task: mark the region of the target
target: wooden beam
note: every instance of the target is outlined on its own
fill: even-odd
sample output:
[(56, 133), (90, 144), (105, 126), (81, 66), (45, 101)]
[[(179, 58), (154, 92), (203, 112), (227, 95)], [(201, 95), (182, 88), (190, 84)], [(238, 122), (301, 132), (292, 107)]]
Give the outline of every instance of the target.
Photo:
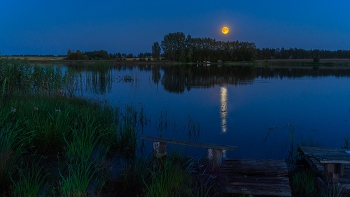
[(164, 142), (169, 143), (182, 145), (199, 147), (206, 148), (218, 149), (225, 150), (236, 150), (237, 148), (237, 146), (220, 145), (208, 143), (190, 142), (186, 141), (170, 139), (154, 137), (146, 136), (147, 137), (143, 137), (140, 139), (153, 141), (160, 142)]

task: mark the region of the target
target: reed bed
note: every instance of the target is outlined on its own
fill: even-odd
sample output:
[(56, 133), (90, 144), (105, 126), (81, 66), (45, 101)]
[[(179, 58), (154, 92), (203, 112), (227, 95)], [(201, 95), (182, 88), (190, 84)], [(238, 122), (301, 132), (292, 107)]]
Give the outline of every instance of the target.
[[(9, 59), (0, 59), (0, 83), (1, 87), (0, 98), (0, 193), (5, 196), (126, 196), (130, 194), (140, 196), (212, 196), (218, 192), (217, 186), (212, 184), (213, 176), (203, 171), (199, 173), (197, 169), (204, 164), (199, 160), (191, 158), (186, 159), (179, 156), (156, 161), (152, 158), (141, 157), (138, 152), (137, 139), (148, 121), (142, 104), (139, 110), (131, 105), (122, 105), (118, 107), (112, 107), (94, 100), (79, 98), (79, 87), (83, 83), (93, 85), (101, 85), (96, 83), (98, 76), (111, 81), (108, 71), (103, 65), (98, 65), (90, 70), (102, 69), (104, 74), (100, 75), (92, 73), (85, 78), (79, 73), (80, 65), (74, 66), (66, 70), (53, 66), (33, 66), (24, 61)], [(189, 130), (199, 136), (199, 127), (190, 118)], [(160, 124), (165, 128), (169, 127), (167, 117), (163, 118)], [(115, 163), (115, 157), (120, 159)], [(116, 171), (119, 161), (120, 167)]]

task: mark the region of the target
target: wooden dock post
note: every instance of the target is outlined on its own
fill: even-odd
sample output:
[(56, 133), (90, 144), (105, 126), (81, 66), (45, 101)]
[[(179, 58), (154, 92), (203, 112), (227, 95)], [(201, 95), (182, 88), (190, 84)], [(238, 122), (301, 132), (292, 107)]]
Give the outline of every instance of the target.
[(153, 144), (153, 156), (156, 158), (162, 158), (166, 156), (167, 156), (167, 144), (166, 142), (162, 142), (154, 141)]
[(210, 164), (214, 166), (221, 166), (222, 160), (222, 150), (220, 149), (207, 148), (207, 158)]
[(339, 175), (343, 175), (344, 173), (344, 166), (343, 164), (325, 163), (324, 165), (324, 169), (325, 175), (324, 173), (325, 182), (329, 184), (334, 184), (338, 183), (339, 177)]
[(313, 170), (322, 176), (326, 185), (333, 185), (339, 183), (340, 177), (344, 175), (345, 168), (345, 164), (350, 164), (350, 157), (348, 153), (343, 149), (336, 149), (332, 148), (332, 149), (313, 147), (299, 147), (299, 150), (302, 152), (305, 159), (309, 164)]

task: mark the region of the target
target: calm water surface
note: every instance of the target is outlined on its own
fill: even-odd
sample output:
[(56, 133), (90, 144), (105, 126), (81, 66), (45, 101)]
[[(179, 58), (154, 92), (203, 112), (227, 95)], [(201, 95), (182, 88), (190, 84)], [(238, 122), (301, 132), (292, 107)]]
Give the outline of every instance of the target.
[[(161, 136), (167, 138), (238, 146), (237, 151), (227, 151), (224, 156), (230, 158), (250, 158), (283, 159), (287, 157), (291, 142), (294, 138), (295, 144), (339, 148), (344, 145), (344, 138), (350, 136), (350, 69), (344, 68), (335, 69), (331, 67), (321, 68), (306, 67), (302, 68), (270, 67), (242, 67), (194, 66), (115, 66), (109, 70), (97, 71), (80, 70), (83, 76), (80, 94), (99, 99), (115, 106), (133, 105), (138, 109), (144, 108), (147, 122), (144, 128), (139, 127), (139, 137), (146, 136)], [(201, 148), (195, 148), (180, 146), (170, 146), (173, 151), (183, 154), (205, 156), (205, 150)], [(151, 142), (144, 142), (144, 151), (149, 154), (151, 147)]]

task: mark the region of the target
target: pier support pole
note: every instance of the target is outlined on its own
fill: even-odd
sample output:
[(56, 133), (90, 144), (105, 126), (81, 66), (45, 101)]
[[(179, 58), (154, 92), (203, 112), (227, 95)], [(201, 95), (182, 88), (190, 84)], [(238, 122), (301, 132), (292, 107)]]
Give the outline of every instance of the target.
[(222, 151), (221, 149), (217, 149), (207, 148), (207, 158), (210, 163), (214, 166), (221, 166), (222, 160)]
[(325, 174), (324, 175), (326, 184), (334, 184), (338, 183), (339, 175), (342, 175), (344, 172), (344, 165), (341, 164), (327, 163), (324, 166), (325, 170)]
[(167, 152), (166, 148), (167, 146), (166, 142), (155, 142), (157, 141), (153, 142), (153, 156), (156, 158), (162, 158), (166, 156), (167, 156)]

